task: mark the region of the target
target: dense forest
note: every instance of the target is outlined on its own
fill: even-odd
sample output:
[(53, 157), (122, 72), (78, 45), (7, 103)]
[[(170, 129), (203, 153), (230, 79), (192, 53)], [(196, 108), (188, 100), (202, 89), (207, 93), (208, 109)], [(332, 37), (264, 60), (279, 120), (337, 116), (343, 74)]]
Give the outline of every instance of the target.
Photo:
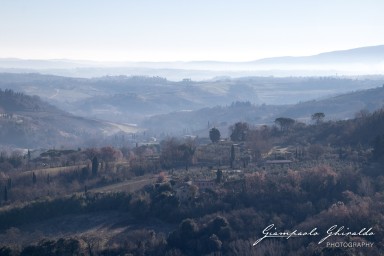
[[(276, 118), (274, 125), (256, 127), (244, 122), (237, 122), (230, 126), (228, 139), (222, 138), (220, 129), (212, 128), (206, 139), (191, 137), (180, 139), (170, 137), (162, 141), (121, 148), (109, 147), (68, 150), (53, 149), (42, 153), (1, 152), (0, 156), (1, 192), (0, 226), (2, 230), (0, 255), (304, 255), (382, 255), (384, 234), (383, 226), (384, 152), (384, 108), (371, 113), (364, 111), (357, 113), (355, 119), (340, 121), (325, 121), (326, 113), (313, 113), (311, 125), (286, 117)], [(285, 238), (266, 238), (255, 244), (264, 235), (262, 231), (273, 224), (276, 232), (308, 232), (316, 228), (317, 235)], [(318, 243), (334, 225), (351, 233), (329, 237), (322, 243)]]
[(20, 92), (16, 92), (12, 90), (8, 89), (4, 90), (0, 89), (0, 107), (2, 112), (26, 111), (38, 111), (40, 110), (60, 112), (60, 110), (53, 106), (47, 103), (42, 101), (38, 96), (30, 96)]

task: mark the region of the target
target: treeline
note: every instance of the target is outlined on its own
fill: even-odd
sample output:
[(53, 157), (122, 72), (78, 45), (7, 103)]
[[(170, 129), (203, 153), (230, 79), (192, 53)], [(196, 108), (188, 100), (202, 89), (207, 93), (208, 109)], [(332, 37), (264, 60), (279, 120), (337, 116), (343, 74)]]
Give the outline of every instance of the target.
[(352, 146), (354, 147), (358, 145), (366, 147), (372, 147), (377, 136), (381, 136), (383, 134), (384, 126), (384, 107), (371, 113), (366, 110), (359, 111), (354, 119), (333, 121), (331, 120), (325, 121), (326, 114), (320, 112), (312, 114), (312, 119), (314, 123), (309, 125), (288, 117), (282, 117), (276, 118), (275, 122), (276, 126), (279, 130), (275, 129), (273, 135), (277, 136), (284, 137), (280, 142), (286, 144), (299, 144), (303, 145), (308, 144), (316, 144), (314, 143), (336, 146)]
[(40, 154), (37, 158), (31, 156), (30, 150), (25, 155), (18, 151), (8, 154), (4, 151), (0, 152), (0, 204), (15, 205), (37, 199), (42, 198), (54, 198), (68, 195), (77, 192), (98, 187), (132, 178), (136, 175), (135, 170), (130, 169), (127, 162), (115, 163), (124, 157), (122, 151), (127, 154), (132, 151), (120, 150), (110, 147), (71, 150), (49, 150)]
[(9, 88), (4, 90), (0, 89), (0, 106), (4, 112), (23, 111), (58, 111), (56, 108), (44, 102), (37, 96), (30, 96), (20, 92), (15, 92)]

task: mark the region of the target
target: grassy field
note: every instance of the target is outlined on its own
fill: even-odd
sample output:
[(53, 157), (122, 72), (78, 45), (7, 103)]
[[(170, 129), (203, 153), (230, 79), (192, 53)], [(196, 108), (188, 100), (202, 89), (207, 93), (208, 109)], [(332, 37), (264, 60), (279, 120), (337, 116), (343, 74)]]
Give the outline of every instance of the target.
[(121, 182), (114, 184), (96, 188), (89, 191), (94, 192), (123, 192), (121, 191), (128, 192), (134, 192), (142, 188), (147, 185), (154, 183), (156, 181), (157, 177), (153, 175), (144, 175), (146, 176), (141, 176), (133, 178), (133, 179)]

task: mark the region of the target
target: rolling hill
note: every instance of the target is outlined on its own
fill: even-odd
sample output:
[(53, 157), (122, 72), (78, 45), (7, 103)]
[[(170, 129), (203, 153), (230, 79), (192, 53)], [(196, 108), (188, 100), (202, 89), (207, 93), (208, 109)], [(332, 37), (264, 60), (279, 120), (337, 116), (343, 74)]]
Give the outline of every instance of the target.
[(15, 74), (5, 73), (0, 75), (0, 88), (11, 88), (29, 95), (38, 95), (44, 100), (74, 115), (88, 118), (106, 120), (113, 122), (138, 123), (151, 116), (181, 111), (191, 111), (218, 106), (226, 106), (234, 102), (249, 102), (256, 105), (284, 105), (327, 97), (352, 91), (373, 88), (381, 85), (384, 81), (384, 76), (350, 77), (247, 77), (232, 79), (224, 77), (209, 81), (199, 81), (185, 80), (177, 82), (173, 82), (161, 77), (111, 76), (89, 79), (36, 74)]
[(250, 103), (238, 102), (226, 107), (220, 107), (206, 108), (195, 111), (184, 111), (171, 113), (163, 115), (154, 116), (142, 122), (141, 126), (159, 133), (164, 132), (183, 134), (192, 134), (206, 137), (210, 128), (214, 127), (219, 128), (224, 136), (227, 136), (228, 127), (236, 122), (247, 122), (252, 125), (273, 124), (274, 120), (279, 117), (288, 117), (306, 123), (310, 123), (312, 114), (318, 112), (324, 112), (327, 120), (336, 120), (353, 118), (361, 110), (371, 112), (384, 106), (384, 86), (366, 90), (360, 90), (327, 98), (302, 102), (297, 104), (285, 105), (255, 105)]
[(74, 77), (91, 78), (110, 75), (113, 76), (123, 75), (136, 76), (158, 76), (165, 77), (170, 80), (179, 81), (185, 78), (191, 78), (194, 80), (205, 80), (220, 76), (238, 77), (251, 76), (327, 76), (336, 74), (353, 75), (383, 74), (384, 52), (384, 45), (377, 45), (322, 53), (312, 56), (278, 57), (242, 62), (201, 61), (181, 62), (100, 62), (69, 60), (35, 60), (13, 59), (0, 59), (0, 72), (17, 73), (38, 73)]
[(58, 147), (70, 147), (88, 145), (92, 143), (96, 144), (105, 138), (119, 132), (131, 133), (139, 130), (132, 126), (94, 120), (75, 116), (59, 109), (43, 101), (38, 96), (29, 96), (22, 93), (17, 93), (11, 90), (0, 90), (0, 146), (6, 146), (23, 148)]
[(354, 63), (371, 64), (378, 64), (384, 62), (384, 45), (378, 45), (345, 50), (335, 51), (323, 53), (311, 56), (293, 57), (284, 57), (268, 58), (254, 61), (253, 64), (295, 64), (293, 65), (302, 64), (300, 65), (308, 64), (317, 65), (332, 64), (341, 64), (339, 63), (348, 64)]

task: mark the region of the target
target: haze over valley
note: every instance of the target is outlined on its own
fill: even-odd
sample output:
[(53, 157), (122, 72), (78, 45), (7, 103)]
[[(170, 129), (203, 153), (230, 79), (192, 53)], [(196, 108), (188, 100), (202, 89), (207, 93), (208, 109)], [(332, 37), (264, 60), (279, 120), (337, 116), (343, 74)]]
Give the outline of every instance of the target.
[(117, 76), (121, 75), (132, 76), (157, 76), (164, 77), (172, 81), (179, 81), (183, 79), (191, 79), (195, 81), (214, 79), (218, 77), (227, 77), (270, 76), (286, 77), (287, 76), (347, 76), (381, 74), (384, 70), (384, 45), (369, 46), (351, 49), (341, 49), (337, 51), (326, 52), (308, 56), (290, 56), (267, 58), (240, 62), (220, 61), (197, 61), (127, 62), (103, 62), (60, 59), (45, 60), (31, 59), (29, 60), (12, 58), (4, 59), (0, 59), (0, 72), (23, 73), (39, 73), (63, 76), (89, 78), (107, 76)]
[[(194, 80), (187, 77), (177, 81), (169, 81), (166, 77), (152, 76), (140, 76), (138, 72), (133, 75), (108, 76), (88, 78), (68, 77), (34, 73), (0, 73), (0, 88), (4, 90), (11, 89), (15, 92), (21, 92), (27, 95), (36, 95), (45, 102), (66, 112), (51, 112), (50, 124), (44, 127), (57, 126), (62, 128), (51, 134), (50, 138), (64, 136), (74, 143), (67, 142), (62, 145), (76, 145), (76, 140), (82, 132), (92, 134), (96, 137), (98, 132), (105, 137), (121, 133), (130, 134), (147, 131), (146, 137), (155, 137), (191, 135), (198, 136), (204, 135), (213, 126), (222, 127), (225, 135), (230, 125), (237, 121), (246, 121), (253, 125), (272, 124), (277, 117), (286, 116), (310, 123), (311, 112), (325, 112), (328, 120), (352, 118), (360, 110), (374, 111), (382, 106), (384, 76), (371, 74), (348, 76), (333, 75), (329, 76), (293, 76), (285, 77), (263, 76), (251, 76), (235, 78), (229, 76), (212, 78), (205, 80)], [(295, 58), (291, 57), (264, 59), (253, 63), (267, 63), (272, 66), (281, 64), (300, 65), (322, 65), (331, 62), (341, 64), (378, 65), (384, 61), (384, 46), (377, 46), (320, 54), (316, 56)], [(35, 72), (52, 65), (52, 71), (56, 67), (71, 69), (74, 62), (50, 61), (38, 61), (2, 60), (1, 65), (10, 65), (18, 72), (21, 65), (36, 65)], [(28, 138), (33, 141), (24, 143), (24, 147), (53, 145), (31, 135), (16, 138), (6, 135), (9, 141), (5, 144), (23, 146), (16, 141)], [(39, 114), (45, 107), (24, 114), (26, 119), (35, 120), (48, 114)], [(10, 108), (4, 100), (1, 107), (4, 113), (25, 110)], [(205, 62), (209, 66), (224, 67), (222, 62)], [(163, 63), (147, 63), (150, 72), (154, 65), (174, 65)], [(179, 65), (191, 66), (205, 63), (179, 63)], [(71, 124), (72, 132), (64, 128), (63, 123)], [(21, 126), (34, 126), (25, 121)], [(177, 69), (169, 69), (169, 72), (179, 73)], [(237, 62), (238, 67), (246, 64)], [(72, 122), (67, 119), (78, 119)], [(89, 65), (85, 62), (81, 65)]]
[(122, 256), (354, 256), (359, 255), (384, 256), (384, 33), (380, 33), (384, 20), (384, 0), (355, 1), (345, 0), (304, 1), (203, 0), (185, 1), (163, 0), (128, 1), (76, 0), (57, 1), (41, 0), (1, 1), (0, 14), (0, 256)]

